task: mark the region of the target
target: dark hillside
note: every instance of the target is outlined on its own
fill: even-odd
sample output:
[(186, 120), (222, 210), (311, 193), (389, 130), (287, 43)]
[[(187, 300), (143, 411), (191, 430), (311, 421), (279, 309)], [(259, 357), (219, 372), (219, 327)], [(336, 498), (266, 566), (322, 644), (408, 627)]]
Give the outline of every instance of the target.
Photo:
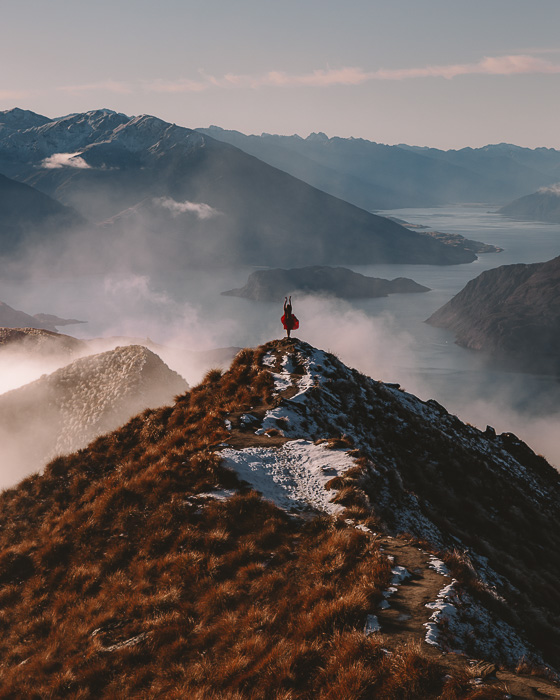
[[(214, 371), (170, 407), (144, 413), (75, 454), (53, 460), (42, 475), (33, 476), (0, 496), (0, 652), (1, 698), (39, 697), (238, 698), (442, 698), (506, 698), (502, 670), (470, 670), (462, 656), (442, 655), (440, 649), (460, 642), (460, 633), (443, 621), (428, 622), (439, 646), (424, 644), (422, 619), (414, 620), (423, 637), (396, 633), (382, 614), (390, 583), (406, 577), (399, 556), (413, 578), (401, 591), (427, 590), (427, 581), (450, 580), (423, 569), (417, 545), (397, 534), (406, 531), (424, 539), (424, 548), (438, 549), (461, 576), (461, 594), (479, 602), (461, 611), (460, 617), (489, 607), (495, 628), (510, 630), (510, 641), (497, 650), (498, 632), (474, 627), (470, 646), (507, 666), (512, 646), (526, 633), (540, 644), (526, 642), (527, 660), (537, 665), (539, 654), (557, 663), (558, 601), (555, 583), (560, 573), (558, 519), (559, 474), (513, 437), (479, 433), (438, 407), (348, 369), (335, 358), (294, 339), (240, 352), (227, 372)], [(247, 487), (256, 477), (272, 500), (290, 498), (293, 508), (280, 508)], [(555, 688), (551, 682), (532, 676), (539, 692)], [(256, 470), (242, 471), (247, 456), (261, 464)], [(429, 612), (419, 598), (417, 614), (427, 621)], [(354, 464), (343, 472), (332, 464)], [(375, 533), (393, 531), (394, 540)]]
[(499, 213), (514, 219), (560, 223), (560, 190), (558, 185), (551, 188), (543, 188), (537, 192), (519, 198), (499, 209)]
[(15, 181), (0, 174), (0, 255), (10, 254), (23, 249), (25, 244), (41, 242), (44, 238), (57, 236), (64, 232), (82, 225), (84, 221), (78, 213), (69, 207), (64, 206), (54, 199), (28, 185)]
[(560, 360), (558, 349), (560, 338), (560, 256), (544, 263), (507, 265), (486, 271), (471, 281), (454, 297), (430, 317), (426, 322), (439, 327), (448, 328), (455, 332), (457, 343), (466, 347), (487, 352), (494, 359), (528, 371), (560, 375)]

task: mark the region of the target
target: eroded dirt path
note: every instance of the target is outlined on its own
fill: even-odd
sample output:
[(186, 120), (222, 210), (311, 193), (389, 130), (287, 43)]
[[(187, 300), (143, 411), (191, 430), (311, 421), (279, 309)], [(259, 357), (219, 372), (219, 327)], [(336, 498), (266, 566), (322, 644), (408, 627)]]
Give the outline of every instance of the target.
[(439, 591), (451, 582), (451, 578), (440, 574), (429, 566), (429, 556), (404, 538), (384, 536), (379, 540), (384, 554), (393, 557), (393, 566), (403, 566), (410, 573), (410, 577), (399, 584), (396, 591), (387, 600), (390, 607), (384, 610), (379, 610), (377, 614), (381, 627), (381, 632), (389, 636), (392, 643), (414, 640), (424, 643), (426, 632), (425, 624), (433, 612), (425, 605), (436, 600)]

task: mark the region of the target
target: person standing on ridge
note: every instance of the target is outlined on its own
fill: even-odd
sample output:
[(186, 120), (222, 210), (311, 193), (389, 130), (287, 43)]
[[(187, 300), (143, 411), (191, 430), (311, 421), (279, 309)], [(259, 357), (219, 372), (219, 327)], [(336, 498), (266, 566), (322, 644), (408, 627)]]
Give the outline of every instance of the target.
[(287, 337), (290, 338), (290, 331), (299, 329), (299, 321), (292, 311), (292, 304), (291, 297), (285, 297), (284, 306), (284, 313), (281, 319), (282, 324), (287, 332)]

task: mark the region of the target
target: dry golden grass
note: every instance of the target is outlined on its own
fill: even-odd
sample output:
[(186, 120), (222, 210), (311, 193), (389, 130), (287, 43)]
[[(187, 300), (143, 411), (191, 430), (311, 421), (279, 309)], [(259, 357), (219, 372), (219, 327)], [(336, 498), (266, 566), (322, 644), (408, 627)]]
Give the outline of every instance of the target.
[[(411, 646), (385, 654), (379, 635), (364, 636), (365, 616), (375, 609), (390, 578), (390, 563), (379, 551), (374, 537), (331, 517), (321, 516), (306, 521), (293, 518), (247, 489), (226, 500), (197, 497), (218, 488), (240, 488), (236, 476), (224, 468), (214, 448), (228, 435), (223, 423), (227, 410), (246, 411), (272, 399), (273, 383), (258, 363), (263, 349), (242, 351), (228, 372), (210, 371), (201, 385), (177, 399), (174, 406), (144, 413), (75, 454), (52, 461), (42, 476), (36, 475), (0, 495), (0, 698), (120, 698), (259, 699), (458, 698), (485, 697), (458, 683), (451, 695), (440, 668)], [(367, 515), (353, 480), (339, 498), (358, 514)]]

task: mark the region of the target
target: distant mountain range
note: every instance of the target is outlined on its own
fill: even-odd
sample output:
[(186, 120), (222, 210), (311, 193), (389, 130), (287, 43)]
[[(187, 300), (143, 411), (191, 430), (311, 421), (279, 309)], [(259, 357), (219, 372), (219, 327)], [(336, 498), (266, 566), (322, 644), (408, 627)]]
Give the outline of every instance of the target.
[[(151, 116), (130, 117), (105, 109), (53, 119), (19, 109), (0, 113), (0, 171), (8, 177), (31, 186), (76, 211), (92, 224), (81, 238), (90, 258), (140, 265), (146, 257), (163, 265), (226, 264), (239, 263), (275, 265), (390, 263), (454, 264), (473, 261), (476, 255), (470, 250), (431, 239), (329, 194), (226, 143), (199, 132), (173, 125)], [(400, 174), (406, 183), (406, 162), (416, 156), (398, 148), (405, 160)], [(351, 161), (351, 153), (340, 160)], [(434, 161), (437, 171), (443, 166)]]
[(553, 223), (560, 223), (560, 185), (555, 187), (542, 188), (536, 192), (517, 199), (499, 210), (502, 215), (516, 219), (548, 222)]
[(509, 361), (513, 366), (531, 371), (560, 374), (560, 356), (558, 352), (560, 341), (560, 257), (544, 263), (506, 265), (486, 271), (471, 281), (454, 297), (428, 319), (428, 323), (454, 331), (458, 344), (473, 349), (484, 351), (502, 362)]
[(306, 138), (268, 134), (248, 135), (211, 126), (197, 131), (231, 144), (327, 192), (369, 210), (431, 206), (460, 202), (482, 202), (503, 203), (540, 187), (560, 181), (560, 151), (545, 148), (529, 149), (507, 144), (489, 145), (483, 148), (445, 151), (404, 145), (390, 146), (356, 138), (329, 138), (323, 133), (312, 134)]

